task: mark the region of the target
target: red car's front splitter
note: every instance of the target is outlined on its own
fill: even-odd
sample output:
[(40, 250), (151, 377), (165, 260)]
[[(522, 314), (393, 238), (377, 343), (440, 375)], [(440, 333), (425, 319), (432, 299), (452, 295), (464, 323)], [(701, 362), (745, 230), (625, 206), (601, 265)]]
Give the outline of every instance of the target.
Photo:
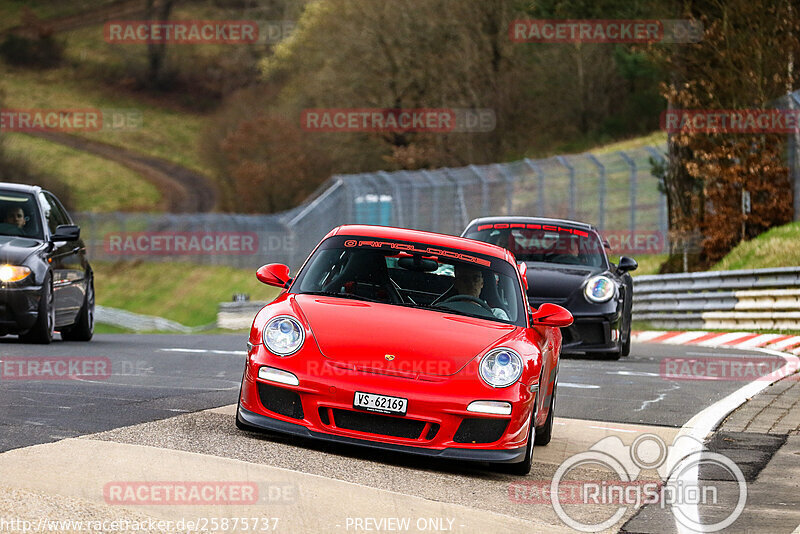
[(256, 428), (315, 439), (362, 446), (379, 449), (440, 458), (499, 463), (516, 463), (524, 460), (526, 451), (525, 446), (519, 448), (502, 450), (451, 448), (446, 448), (441, 450), (367, 440), (314, 431), (302, 425), (272, 418), (245, 410), (240, 403), (237, 416), (240, 422)]
[[(248, 363), (243, 382), (238, 411), (239, 422), (247, 426), (312, 438), (435, 457), (503, 463), (521, 462), (525, 458), (528, 432), (535, 396), (522, 383), (498, 391), (476, 386), (475, 382), (442, 378), (425, 382), (392, 376), (360, 373), (356, 371), (332, 374), (319, 373), (303, 374), (289, 362), (281, 362), (283, 367), (300, 376), (300, 385), (290, 386), (255, 378), (260, 362)], [(385, 415), (353, 409), (354, 391), (408, 398), (408, 413), (404, 416)], [(504, 416), (470, 412), (465, 409), (474, 400), (494, 400), (511, 402), (512, 414)]]

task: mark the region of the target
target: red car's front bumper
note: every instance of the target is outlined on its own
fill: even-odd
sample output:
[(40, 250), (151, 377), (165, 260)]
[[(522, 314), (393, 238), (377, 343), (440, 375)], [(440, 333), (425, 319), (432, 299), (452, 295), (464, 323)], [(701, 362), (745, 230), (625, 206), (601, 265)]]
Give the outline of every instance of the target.
[[(369, 371), (326, 359), (309, 347), (290, 357), (278, 358), (259, 345), (250, 351), (244, 375), (238, 413), (239, 422), (252, 427), (326, 440), (445, 458), (479, 461), (512, 463), (524, 460), (531, 414), (534, 406), (535, 390), (519, 382), (507, 388), (495, 389), (484, 384), (471, 364), (452, 376), (425, 375), (417, 373), (398, 373), (389, 368)], [(357, 410), (352, 407), (356, 391), (409, 399), (405, 416), (391, 415)], [(510, 402), (512, 407), (511, 415), (497, 415), (467, 411), (467, 405), (476, 400)], [(289, 372), (298, 377), (299, 385), (280, 384), (258, 378), (258, 371), (263, 365)]]

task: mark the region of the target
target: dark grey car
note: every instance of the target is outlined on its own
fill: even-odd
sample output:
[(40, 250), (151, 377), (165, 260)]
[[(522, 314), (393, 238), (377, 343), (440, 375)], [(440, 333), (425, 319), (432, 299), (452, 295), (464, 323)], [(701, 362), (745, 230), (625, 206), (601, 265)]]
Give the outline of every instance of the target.
[(26, 341), (38, 343), (51, 343), (55, 329), (59, 331), (64, 340), (89, 341), (93, 336), (95, 302), (92, 270), (86, 256), (86, 248), (80, 237), (80, 232), (61, 203), (54, 195), (40, 187), (0, 182), (0, 335), (16, 334)]

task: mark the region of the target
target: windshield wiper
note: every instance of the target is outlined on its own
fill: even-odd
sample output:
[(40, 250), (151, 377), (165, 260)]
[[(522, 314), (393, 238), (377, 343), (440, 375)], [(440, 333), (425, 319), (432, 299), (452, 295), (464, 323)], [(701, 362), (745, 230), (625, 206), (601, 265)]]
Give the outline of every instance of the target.
[(345, 293), (324, 291), (303, 291), (297, 294), (304, 294), (322, 296), (329, 296), (357, 300), (379, 303), (386, 303), (383, 301), (358, 295)]

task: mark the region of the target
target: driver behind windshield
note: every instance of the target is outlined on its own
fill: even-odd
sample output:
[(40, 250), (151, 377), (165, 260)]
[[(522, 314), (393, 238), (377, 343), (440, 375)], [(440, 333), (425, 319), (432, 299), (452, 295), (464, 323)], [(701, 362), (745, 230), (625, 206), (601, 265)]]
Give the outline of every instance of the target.
[[(455, 263), (454, 268), (455, 276), (453, 286), (456, 295), (463, 295), (482, 300), (480, 295), (484, 285), (484, 278), (481, 270), (465, 264)], [(491, 308), (493, 315), (497, 318), (503, 320), (509, 320), (508, 314), (501, 308)], [(479, 308), (482, 306), (477, 302), (470, 301), (465, 301)], [(452, 289), (449, 293), (453, 293)]]
[(12, 208), (5, 214), (4, 222), (8, 224), (14, 225), (21, 229), (26, 225), (26, 218), (23, 210), (20, 206), (16, 208)]

